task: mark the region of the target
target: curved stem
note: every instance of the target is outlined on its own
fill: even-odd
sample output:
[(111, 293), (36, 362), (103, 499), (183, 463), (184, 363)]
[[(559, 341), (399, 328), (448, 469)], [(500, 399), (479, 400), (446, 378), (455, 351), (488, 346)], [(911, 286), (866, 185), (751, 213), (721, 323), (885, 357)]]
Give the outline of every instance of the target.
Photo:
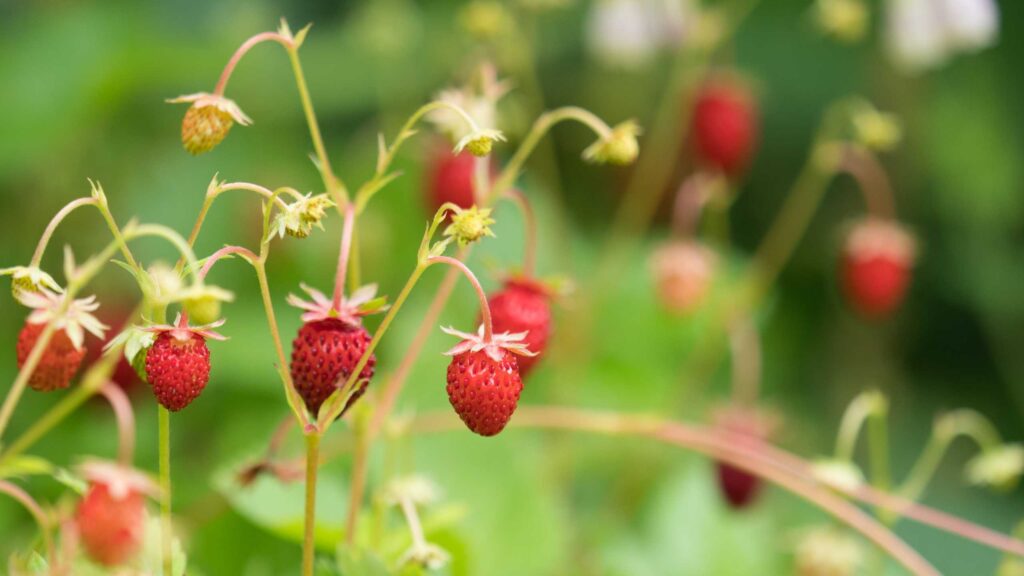
[[(224, 192), (236, 190), (253, 192), (267, 199), (277, 203), (280, 208), (288, 208), (287, 203), (271, 190), (267, 188), (253, 183), (243, 182), (232, 182), (230, 183), (222, 183), (216, 187), (211, 195), (215, 198)], [(304, 197), (294, 189), (285, 187), (281, 189), (288, 193), (294, 198), (299, 199)]]
[(518, 206), (522, 214), (524, 222), (524, 236), (523, 269), (523, 274), (528, 277), (533, 277), (535, 272), (536, 262), (537, 229), (536, 218), (532, 208), (526, 196), (519, 190), (511, 189), (505, 192), (505, 196), (511, 200)]
[(258, 281), (265, 314), (277, 357), (277, 369), (284, 388), (284, 392), (290, 408), (304, 430), (310, 423), (302, 401), (294, 387), (288, 368), (289, 364), (284, 351), (274, 309), (265, 268), (266, 249), (264, 244), (264, 251), (259, 259), (253, 262)]
[(4, 493), (21, 504), (30, 514), (35, 521), (41, 533), (43, 539), (49, 565), (53, 568), (56, 560), (54, 545), (49, 521), (44, 511), (39, 505), (29, 494), (19, 487), (5, 480), (0, 480), (0, 493)]
[(305, 510), (302, 572), (303, 576), (312, 576), (314, 572), (315, 551), (316, 505), (316, 488), (319, 463), (319, 454), (320, 434), (316, 433), (306, 434), (306, 466), (305, 489)]
[(865, 200), (869, 213), (877, 217), (885, 219), (891, 219), (895, 217), (895, 201), (891, 183), (885, 170), (877, 158), (863, 147), (848, 144), (843, 147), (841, 159), (838, 166), (839, 170), (848, 174), (856, 180)]
[(162, 406), (158, 406), (159, 436), (159, 481), (162, 495), (161, 500), (161, 552), (163, 571), (163, 576), (173, 576), (173, 548), (172, 501), (170, 459), (170, 412)]
[(283, 35), (276, 32), (264, 32), (255, 35), (246, 40), (235, 52), (229, 60), (222, 72), (217, 83), (214, 91), (214, 95), (222, 96), (227, 86), (229, 80), (234, 70), (238, 63), (245, 54), (255, 46), (266, 41), (275, 41), (290, 50), (294, 48), (294, 44), (293, 40)]
[(348, 271), (349, 257), (351, 252), (354, 226), (355, 220), (355, 207), (351, 205), (347, 205), (344, 209), (344, 219), (343, 230), (341, 236), (334, 288), (332, 306), (335, 311), (340, 311), (344, 295), (346, 275)]
[(704, 208), (710, 199), (710, 195), (707, 189), (710, 184), (708, 176), (698, 173), (684, 180), (677, 191), (673, 202), (672, 221), (671, 227), (673, 235), (683, 238), (694, 236), (697, 230), (697, 226)]
[(484, 327), (484, 342), (487, 343), (491, 342), (493, 338), (493, 325), (488, 300), (486, 294), (474, 273), (460, 260), (446, 256), (434, 256), (426, 259), (427, 265), (440, 264), (446, 264), (454, 267), (462, 273), (472, 285), (478, 298), (481, 310), (481, 322)]
[(134, 228), (130, 234), (126, 235), (129, 239), (147, 236), (159, 237), (164, 239), (171, 243), (179, 252), (184, 259), (188, 267), (188, 271), (195, 281), (201, 285), (202, 281), (198, 274), (200, 267), (194, 252), (188, 242), (175, 231), (163, 225), (151, 224), (143, 224)]
[(555, 125), (563, 121), (572, 120), (579, 122), (589, 127), (601, 138), (610, 138), (613, 130), (602, 120), (592, 113), (582, 108), (570, 106), (556, 109), (542, 114), (534, 123), (531, 129), (494, 183), (484, 204), (489, 204), (513, 185), (523, 166), (545, 134)]
[(31, 260), (30, 267), (38, 267), (41, 261), (47, 246), (57, 228), (68, 215), (79, 207), (97, 204), (97, 200), (92, 197), (84, 197), (71, 201), (54, 215), (41, 236)]
[(842, 419), (836, 441), (835, 452), (836, 459), (846, 462), (852, 461), (857, 440), (865, 422), (870, 418), (883, 418), (888, 404), (879, 392), (873, 391), (862, 393), (855, 398), (847, 408)]
[(108, 381), (100, 388), (100, 392), (110, 404), (114, 412), (117, 423), (119, 442), (118, 459), (119, 463), (126, 467), (130, 467), (133, 459), (135, 443), (135, 421), (131, 403), (122, 389), (115, 383)]
[(134, 257), (128, 246), (127, 241), (112, 214), (110, 210), (104, 194), (96, 204), (102, 215), (114, 239), (127, 262), (134, 269), (139, 270), (140, 266)]
[(239, 255), (251, 263), (258, 261), (259, 257), (249, 249), (238, 246), (225, 246), (215, 252), (205, 260), (198, 276), (204, 279), (215, 264), (219, 261), (231, 255)]
[(371, 439), (367, 422), (362, 419), (355, 419), (352, 426), (353, 444), (351, 483), (349, 494), (349, 506), (347, 511), (345, 537), (346, 544), (351, 546), (355, 543), (358, 527), (358, 521), (363, 503), (363, 497), (367, 475), (367, 462)]
[[(696, 451), (772, 482), (810, 502), (862, 534), (914, 574), (931, 576), (940, 574), (926, 560), (889, 530), (861, 510), (824, 487), (795, 476), (769, 461), (755, 449), (747, 448), (699, 428), (650, 418), (555, 407), (545, 408), (522, 407), (510, 423), (513, 427), (530, 427), (590, 432), (609, 435), (642, 436)], [(418, 431), (436, 431), (456, 424), (450, 415), (445, 415), (444, 420), (421, 418), (427, 425), (418, 427)]]
[(957, 410), (941, 417), (935, 424), (929, 441), (908, 475), (896, 492), (908, 500), (916, 500), (921, 496), (934, 475), (948, 448), (957, 437), (964, 436), (969, 437), (975, 441), (982, 450), (990, 449), (1002, 443), (998, 433), (986, 419), (976, 412), (969, 410)]

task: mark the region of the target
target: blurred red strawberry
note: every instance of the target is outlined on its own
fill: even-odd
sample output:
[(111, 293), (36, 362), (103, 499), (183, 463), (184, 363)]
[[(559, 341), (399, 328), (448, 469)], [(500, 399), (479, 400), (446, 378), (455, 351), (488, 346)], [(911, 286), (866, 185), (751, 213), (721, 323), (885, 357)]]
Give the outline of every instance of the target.
[(909, 283), (916, 250), (914, 237), (897, 223), (885, 219), (869, 217), (854, 225), (846, 239), (841, 264), (841, 282), (848, 301), (853, 308), (864, 316), (877, 318), (891, 314), (903, 301)]
[(692, 117), (692, 133), (694, 150), (701, 163), (735, 177), (746, 169), (756, 148), (759, 130), (759, 114), (754, 96), (743, 82), (735, 78), (717, 77), (708, 81), (697, 94)]

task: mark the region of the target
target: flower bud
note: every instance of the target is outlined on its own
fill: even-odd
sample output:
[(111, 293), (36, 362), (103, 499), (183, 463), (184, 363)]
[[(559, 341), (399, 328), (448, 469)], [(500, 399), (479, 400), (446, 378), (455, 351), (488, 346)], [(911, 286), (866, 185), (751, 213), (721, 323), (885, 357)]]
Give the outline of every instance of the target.
[(897, 115), (880, 112), (873, 107), (869, 107), (854, 114), (852, 118), (853, 129), (858, 140), (869, 149), (881, 152), (891, 151), (899, 144), (902, 138), (902, 125)]
[(11, 275), (11, 287), (12, 295), (16, 301), (21, 301), (24, 294), (29, 293), (37, 293), (44, 289), (58, 293), (63, 292), (61, 288), (51, 276), (36, 266), (18, 266), (0, 270), (0, 275)]
[(225, 301), (232, 301), (234, 297), (232, 293), (217, 287), (204, 285), (190, 288), (182, 292), (182, 304), (192, 323), (200, 326), (214, 323), (221, 317), (221, 303)]
[(998, 490), (1007, 492), (1015, 488), (1024, 470), (1024, 447), (1018, 444), (1006, 444), (987, 449), (967, 463), (967, 468), (966, 472), (968, 481), (975, 485), (991, 487)]
[(454, 153), (458, 154), (465, 150), (478, 157), (485, 157), (491, 153), (494, 142), (506, 141), (501, 131), (490, 129), (477, 129), (464, 136), (457, 144), (454, 149)]
[(640, 133), (640, 127), (633, 121), (626, 121), (613, 128), (610, 134), (599, 139), (583, 151), (583, 158), (587, 161), (602, 164), (625, 165), (631, 164), (638, 157), (639, 149), (637, 137)]
[(466, 209), (455, 209), (451, 216), (451, 224), (444, 230), (444, 235), (455, 239), (460, 246), (465, 246), (474, 242), (485, 236), (495, 237), (489, 226), (496, 222), (490, 217), (491, 209), (480, 209), (475, 206)]

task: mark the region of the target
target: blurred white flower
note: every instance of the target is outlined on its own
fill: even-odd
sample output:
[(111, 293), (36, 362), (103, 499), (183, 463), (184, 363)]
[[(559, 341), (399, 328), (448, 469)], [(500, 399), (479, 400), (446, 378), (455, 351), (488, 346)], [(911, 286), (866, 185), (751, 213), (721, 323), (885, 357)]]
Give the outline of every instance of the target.
[(958, 52), (976, 51), (993, 45), (998, 38), (999, 12), (995, 0), (888, 0), (886, 39), (891, 56), (897, 65), (908, 72), (918, 72), (939, 67)]
[(591, 52), (606, 65), (629, 69), (643, 67), (663, 48), (680, 46), (687, 42), (697, 19), (696, 8), (691, 0), (598, 0), (592, 7), (586, 22), (587, 45)]

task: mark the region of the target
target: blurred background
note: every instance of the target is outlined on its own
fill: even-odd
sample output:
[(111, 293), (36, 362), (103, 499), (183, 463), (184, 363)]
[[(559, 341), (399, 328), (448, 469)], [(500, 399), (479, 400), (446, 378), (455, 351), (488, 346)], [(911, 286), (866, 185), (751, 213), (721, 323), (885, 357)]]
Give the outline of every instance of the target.
[[(310, 87), (335, 169), (351, 186), (372, 176), (378, 130), (391, 137), (410, 113), (446, 87), (464, 83), (483, 58), (492, 60), (513, 88), (500, 107), (512, 144), (496, 149), (506, 159), (540, 109), (575, 103), (614, 124), (633, 117), (646, 128), (671, 76), (668, 50), (656, 50), (625, 62), (609, 62), (589, 32), (599, 2), (508, 2), (507, 38), (489, 43), (475, 37), (463, 2), (394, 0), (324, 2), (232, 1), (81, 2), (0, 0), (0, 224), (3, 230), (2, 266), (26, 264), (48, 219), (65, 203), (88, 193), (87, 177), (101, 181), (117, 218), (161, 222), (187, 234), (212, 177), (321, 191), (286, 54), (274, 45), (259, 46), (239, 66), (227, 92), (256, 123), (238, 128), (214, 152), (194, 158), (182, 150), (179, 135), (183, 106), (163, 103), (169, 97), (211, 89), (228, 57), (243, 40), (285, 18), (295, 27), (315, 23), (301, 52)], [(891, 319), (866, 322), (846, 308), (835, 280), (841, 227), (864, 211), (851, 180), (839, 177), (757, 318), (764, 348), (763, 401), (785, 416), (778, 443), (806, 457), (828, 454), (844, 407), (860, 391), (876, 387), (891, 397), (893, 472), (901, 479), (927, 441), (935, 413), (963, 406), (981, 411), (1012, 441), (1024, 437), (1024, 146), (1023, 3), (1004, 1), (996, 46), (952, 58), (936, 69), (911, 74), (894, 64), (883, 36), (886, 3), (872, 2), (868, 37), (854, 45), (838, 43), (818, 32), (809, 0), (760, 1), (715, 63), (744, 73), (755, 87), (761, 118), (760, 145), (728, 216), (730, 262), (742, 268), (768, 228), (802, 165), (823, 111), (834, 100), (857, 93), (903, 119), (904, 143), (882, 160), (892, 176), (900, 217), (919, 235), (921, 250), (906, 303)], [(427, 533), (453, 555), (447, 574), (739, 575), (791, 573), (792, 549), (802, 527), (826, 521), (822, 513), (782, 491), (770, 489), (753, 509), (733, 512), (718, 495), (712, 463), (682, 451), (632, 440), (511, 430), (486, 440), (461, 430), (394, 443), (372, 454), (371, 493), (387, 479), (389, 466), (426, 475), (445, 493)], [(238, 295), (225, 309), (227, 343), (212, 343), (212, 381), (198, 402), (172, 419), (175, 504), (192, 574), (298, 574), (302, 484), (265, 481), (240, 490), (233, 475), (261, 450), (286, 411), (252, 271), (241, 262), (219, 264), (210, 279)], [(677, 319), (659, 309), (646, 263), (653, 246), (667, 235), (667, 203), (588, 323), (589, 363), (565, 368), (557, 345), (525, 389), (522, 404), (567, 403), (701, 421), (728, 393), (728, 361), (699, 381), (687, 377), (687, 359), (702, 338), (701, 317)], [(539, 272), (588, 282), (631, 169), (586, 165), (578, 156), (593, 136), (578, 124), (557, 127), (520, 180), (540, 216)], [(363, 275), (393, 297), (415, 264), (415, 252), (427, 213), (423, 187), (435, 141), (424, 135), (403, 150), (397, 164), (404, 174), (377, 197), (360, 223)], [(341, 221), (332, 213), (325, 233), (277, 242), (268, 267), (284, 338), (290, 340), (300, 323), (283, 299), (303, 282), (329, 290)], [(954, 445), (922, 501), (1007, 533), (1024, 514), (1022, 493), (994, 494), (966, 485), (962, 467), (975, 448), (962, 440)], [(97, 400), (52, 432), (33, 452), (68, 466), (84, 455), (114, 457), (116, 434), (109, 408)], [(994, 574), (1000, 554), (905, 520), (895, 530), (946, 574)], [(256, 245), (260, 215), (252, 197), (227, 194), (216, 203), (196, 247), (201, 257), (226, 243)], [(400, 412), (449, 409), (443, 383), (449, 337), (433, 334), (399, 402)], [(497, 211), (496, 239), (484, 242), (470, 263), (492, 289), (498, 272), (518, 264), (522, 242), (520, 215), (505, 205)], [(333, 460), (322, 472), (319, 517), (328, 556), (346, 517), (348, 458)], [(395, 368), (442, 274), (431, 270), (378, 352), (378, 375)], [(59, 277), (61, 246), (69, 243), (82, 259), (109, 239), (95, 211), (81, 210), (60, 229), (42, 265)], [(110, 266), (93, 285), (111, 322), (128, 312), (138, 296), (126, 273)], [(141, 384), (133, 391), (138, 421), (137, 465), (156, 471), (156, 404)], [(0, 558), (27, 546), (34, 536), (31, 518), (8, 500), (0, 499)], [(13, 349), (26, 311), (5, 296), (0, 305), (0, 349), (10, 350), (0, 372), (8, 383), (16, 374)], [(477, 305), (470, 288), (460, 283), (441, 321), (464, 329), (473, 323)], [(9, 429), (16, 434), (51, 406), (58, 394), (28, 393)], [(56, 499), (64, 489), (48, 478), (34, 478), (22, 484), (42, 500)], [(143, 240), (136, 250), (148, 262), (176, 258), (163, 244)], [(345, 431), (332, 432), (343, 449)]]

